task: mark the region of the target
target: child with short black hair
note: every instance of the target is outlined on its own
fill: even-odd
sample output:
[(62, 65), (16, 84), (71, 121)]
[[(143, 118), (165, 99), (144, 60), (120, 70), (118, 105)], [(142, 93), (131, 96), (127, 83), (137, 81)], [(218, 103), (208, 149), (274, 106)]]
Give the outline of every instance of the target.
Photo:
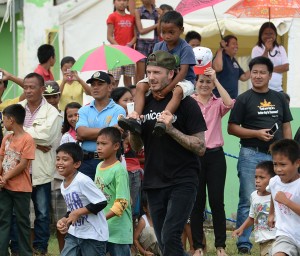
[(128, 173), (124, 166), (120, 162), (117, 158), (117, 153), (121, 144), (121, 133), (117, 127), (107, 127), (100, 130), (97, 140), (97, 151), (100, 159), (104, 160), (98, 164), (95, 176), (95, 183), (103, 192), (107, 199), (108, 204), (104, 211), (107, 221), (108, 219), (109, 237), (107, 245), (107, 252), (109, 252), (111, 256), (130, 256), (130, 247), (133, 241), (133, 235), (132, 216), (130, 204), (130, 194)]
[(3, 111), (3, 123), (6, 129), (13, 132), (13, 133), (6, 135), (3, 139), (0, 151), (0, 231), (0, 249), (1, 255), (7, 254), (10, 237), (10, 228), (12, 224), (12, 216), (14, 212), (18, 229), (17, 233), (18, 237), (19, 249), (22, 255), (27, 256), (32, 255), (32, 250), (30, 238), (30, 221), (29, 217), (30, 211), (30, 202), (32, 187), (29, 170), (31, 161), (35, 158), (35, 143), (32, 137), (23, 129), (23, 125), (25, 118), (25, 110), (20, 104), (14, 104), (7, 107)]
[(187, 33), (185, 37), (186, 42), (193, 48), (198, 47), (201, 45), (201, 36), (198, 32), (194, 31), (191, 31), (187, 32)]
[(94, 183), (89, 177), (78, 171), (79, 168), (83, 159), (83, 152), (81, 148), (78, 144), (70, 142), (71, 143), (64, 143), (57, 148), (56, 164), (57, 172), (65, 178), (61, 186), (61, 192), (67, 205), (68, 212), (65, 217), (64, 217), (57, 222), (57, 229), (63, 234), (69, 233), (65, 236), (65, 243), (64, 248), (61, 253), (61, 255), (71, 255), (102, 256), (106, 256), (106, 242), (109, 236), (107, 223), (104, 215), (102, 211), (107, 205), (106, 199), (102, 192), (98, 189)]
[(275, 239), (276, 229), (269, 227), (267, 222), (269, 214), (270, 204), (271, 200), (271, 196), (267, 189), (270, 179), (275, 176), (274, 168), (272, 161), (264, 161), (257, 164), (256, 168), (255, 179), (256, 189), (251, 195), (250, 200), (251, 204), (249, 214), (249, 216), (243, 224), (231, 234), (234, 237), (242, 235), (243, 231), (248, 228), (254, 225), (255, 242), (259, 243), (260, 249), (260, 255), (265, 256), (269, 255), (269, 250), (272, 246)]
[(34, 71), (36, 73), (40, 74), (44, 79), (44, 81), (54, 80), (54, 77), (51, 71), (51, 67), (54, 66), (55, 62), (56, 62), (55, 55), (55, 49), (52, 45), (48, 44), (44, 44), (40, 46), (37, 51), (37, 55), (39, 62), (39, 64)]
[[(192, 67), (196, 64), (195, 56), (192, 47), (184, 40), (180, 38), (180, 36), (184, 30), (183, 23), (183, 18), (181, 14), (175, 11), (169, 11), (162, 16), (160, 20), (161, 36), (165, 40), (154, 45), (153, 53), (159, 50), (167, 51), (176, 57), (177, 63), (179, 70), (170, 84), (157, 94), (152, 92), (154, 97), (157, 99), (163, 99), (169, 92), (173, 91), (173, 95), (172, 98), (165, 109), (174, 114), (178, 107), (182, 99), (194, 92), (194, 86), (196, 77)], [(136, 119), (139, 119), (145, 104), (145, 95), (149, 90), (148, 78), (146, 78), (137, 83), (137, 88), (135, 102), (135, 113)], [(139, 123), (134, 119), (130, 119), (120, 118), (118, 123), (120, 127), (126, 130), (129, 130), (134, 133), (141, 133), (141, 128)], [(154, 134), (160, 136), (164, 134), (166, 128), (163, 122), (157, 122), (154, 128)]]
[(276, 238), (271, 251), (271, 255), (279, 256), (284, 255), (300, 255), (300, 182), (298, 170), (300, 163), (300, 146), (295, 140), (289, 139), (284, 139), (277, 141), (271, 145), (271, 153), (273, 160), (274, 169), (276, 174), (270, 181), (269, 187), (272, 197), (268, 222), (270, 226), (274, 226), (274, 221), (277, 229), (276, 234)]

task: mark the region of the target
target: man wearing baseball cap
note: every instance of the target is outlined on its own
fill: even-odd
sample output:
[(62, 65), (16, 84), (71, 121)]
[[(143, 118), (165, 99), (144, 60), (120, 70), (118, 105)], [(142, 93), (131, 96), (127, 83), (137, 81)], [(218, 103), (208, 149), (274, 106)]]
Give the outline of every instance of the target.
[(53, 106), (60, 111), (58, 106), (60, 98), (60, 89), (58, 84), (56, 81), (52, 81), (50, 80), (45, 82), (45, 89), (43, 93), (43, 96), (46, 98), (47, 102)]
[[(206, 129), (206, 125), (200, 110), (195, 100), (188, 96), (182, 100), (174, 116), (168, 111), (164, 109), (172, 97), (172, 91), (166, 97), (158, 101), (150, 94), (146, 99), (145, 106), (143, 112), (142, 129), (141, 136), (137, 133), (132, 133), (130, 137), (130, 142), (134, 150), (139, 151), (144, 144), (145, 150), (145, 171), (143, 187), (147, 194), (148, 201), (155, 231), (161, 251), (164, 255), (181, 256), (185, 254), (180, 239), (185, 224), (191, 212), (195, 200), (198, 183), (199, 161), (197, 156), (205, 154), (205, 147), (204, 132)], [(152, 92), (159, 92), (164, 88), (172, 81), (176, 65), (176, 61), (173, 55), (165, 51), (156, 51), (148, 56), (146, 73), (149, 79), (149, 85)], [(160, 137), (154, 136), (152, 133), (156, 121), (163, 122), (166, 126), (166, 133)], [(133, 112), (129, 117), (132, 118), (137, 118), (137, 113)]]
[(109, 75), (105, 72), (101, 71), (97, 71), (85, 82), (91, 85), (91, 95), (94, 99), (87, 105), (79, 109), (79, 119), (76, 125), (76, 129), (78, 138), (82, 143), (82, 147), (84, 154), (84, 160), (80, 167), (79, 171), (85, 174), (94, 180), (96, 168), (100, 161), (96, 149), (96, 139), (101, 128), (117, 125), (117, 117), (120, 115), (126, 115), (125, 110), (111, 99), (110, 100), (110, 95), (112, 88)]

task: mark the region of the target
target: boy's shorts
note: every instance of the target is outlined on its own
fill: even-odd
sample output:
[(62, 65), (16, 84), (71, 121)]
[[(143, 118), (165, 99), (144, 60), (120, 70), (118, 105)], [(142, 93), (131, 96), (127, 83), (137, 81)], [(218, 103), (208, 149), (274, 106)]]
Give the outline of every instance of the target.
[(109, 74), (112, 74), (115, 79), (116, 80), (120, 80), (121, 75), (124, 75), (130, 77), (134, 77), (135, 75), (135, 64), (131, 64), (129, 65), (118, 67), (114, 69), (108, 71)]
[(260, 256), (268, 256), (270, 255), (269, 252), (271, 247), (272, 249), (272, 246), (275, 240), (273, 238), (272, 240), (268, 240), (264, 242), (259, 243), (260, 249)]
[[(187, 96), (188, 96), (192, 95), (195, 91), (195, 89), (194, 85), (191, 81), (187, 80), (182, 80), (182, 81), (177, 84), (177, 85), (181, 87), (183, 91), (183, 96), (182, 100), (183, 99)], [(149, 81), (148, 77), (147, 77), (143, 79), (138, 82), (137, 84), (142, 83), (149, 83)], [(148, 95), (148, 94), (149, 93), (145, 94)]]
[(297, 246), (294, 240), (286, 236), (278, 236), (273, 244), (273, 245), (270, 251), (270, 255), (274, 255), (275, 253), (282, 252), (288, 255), (300, 255), (300, 247), (297, 247)]

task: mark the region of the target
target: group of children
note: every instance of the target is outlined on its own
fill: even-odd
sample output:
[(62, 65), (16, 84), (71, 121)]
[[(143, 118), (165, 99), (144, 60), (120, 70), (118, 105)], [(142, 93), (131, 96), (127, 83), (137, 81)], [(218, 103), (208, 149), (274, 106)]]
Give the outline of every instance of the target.
[[(97, 137), (97, 152), (102, 161), (97, 167), (94, 181), (77, 171), (83, 159), (82, 149), (76, 142), (75, 126), (78, 116), (79, 103), (72, 102), (64, 105), (64, 114), (63, 135), (61, 144), (57, 149), (56, 165), (57, 173), (63, 178), (60, 189), (67, 207), (66, 215), (57, 221), (57, 228), (60, 233), (66, 235), (61, 255), (106, 255), (106, 251), (112, 255), (130, 255), (132, 243), (142, 255), (162, 255), (158, 247), (145, 197), (141, 199), (144, 212), (135, 230), (132, 221), (132, 212), (137, 203), (140, 187), (131, 185), (139, 179), (142, 171), (136, 154), (131, 150), (126, 133), (122, 135), (116, 127), (102, 128)], [(255, 181), (257, 190), (251, 194), (251, 207), (249, 217), (241, 227), (233, 232), (234, 237), (242, 234), (244, 229), (254, 225), (255, 239), (260, 245), (261, 255), (300, 255), (300, 237), (299, 233), (300, 213), (300, 193), (298, 168), (300, 164), (300, 153), (299, 144), (292, 140), (280, 140), (272, 145), (271, 151), (274, 162), (261, 162), (256, 169)], [(13, 209), (17, 219), (19, 246), (24, 255), (30, 255), (30, 231), (29, 208), (31, 185), (29, 171), (30, 161), (34, 159), (35, 142), (23, 129), (25, 111), (21, 105), (12, 105), (3, 110), (3, 122), (6, 130), (14, 132), (4, 137), (0, 152), (0, 201), (6, 203), (0, 204), (0, 252), (7, 252), (9, 240), (10, 221)], [(181, 99), (194, 91), (195, 75), (191, 67), (196, 64), (194, 54), (189, 45), (200, 46), (201, 36), (193, 31), (186, 34), (186, 42), (180, 38), (183, 28), (182, 15), (172, 10), (158, 20), (158, 14), (149, 0), (143, 0), (144, 7), (135, 12), (139, 19), (130, 18), (126, 24), (137, 22), (139, 36), (154, 30), (162, 32), (162, 42), (156, 45), (159, 39), (157, 31), (154, 39), (148, 40), (138, 39), (137, 46), (146, 56), (154, 50), (166, 50), (180, 57), (178, 65), (179, 69), (172, 83), (159, 95), (153, 95), (159, 99), (174, 89), (173, 98), (167, 108), (174, 114)], [(122, 29), (116, 27), (117, 21), (125, 15), (125, 10), (128, 4), (128, 0), (114, 0), (115, 14), (108, 19), (108, 36), (112, 43), (121, 44), (117, 40), (122, 34)], [(212, 89), (216, 86), (222, 90), (222, 86), (215, 80), (215, 72), (210, 68), (203, 73), (198, 73), (198, 92), (201, 96), (201, 85), (211, 84), (207, 95), (211, 95)], [(138, 116), (142, 113), (145, 93), (150, 89), (146, 79), (137, 85), (135, 110)], [(126, 109), (128, 103), (133, 101), (131, 92), (126, 88), (118, 88), (113, 91), (111, 96), (115, 101)], [(66, 89), (73, 81), (72, 76), (78, 75), (69, 71), (75, 61), (68, 57), (61, 64), (64, 77), (60, 84)], [(117, 154), (122, 144), (129, 160), (131, 168), (128, 172), (120, 162)], [(134, 120), (120, 119), (119, 125), (132, 132), (141, 132)], [(60, 94), (64, 89), (55, 91), (56, 84), (48, 83), (45, 93), (45, 98)], [(149, 28), (144, 28), (141, 19), (155, 19), (154, 24)], [(132, 47), (136, 36), (134, 31), (123, 44)], [(78, 77), (73, 80), (79, 81), (80, 93), (90, 91)], [(155, 128), (156, 134), (161, 136), (165, 131), (162, 123)], [(146, 67), (142, 60), (137, 66), (140, 71)], [(58, 101), (52, 104), (58, 109)], [(50, 58), (50, 66), (54, 60)]]
[(299, 230), (300, 226), (300, 175), (298, 171), (300, 164), (300, 149), (299, 144), (294, 140), (285, 139), (275, 142), (271, 147), (271, 152), (273, 161), (265, 161), (260, 163), (256, 166), (255, 179), (256, 190), (251, 195), (250, 201), (251, 201), (249, 216), (243, 224), (231, 234), (234, 237), (242, 235), (243, 231), (249, 227), (254, 226), (253, 230), (255, 235), (255, 242), (260, 244), (260, 256), (273, 255), (277, 256), (292, 255), (300, 255), (300, 235)]
[[(151, 227), (151, 220), (145, 198), (142, 203), (145, 214), (141, 219), (133, 236), (128, 173), (116, 156), (121, 144), (121, 133), (117, 128), (107, 127), (100, 130), (97, 140), (97, 152), (103, 161), (98, 165), (94, 182), (86, 176), (78, 172), (83, 156), (81, 147), (73, 142), (64, 143), (57, 148), (56, 167), (57, 171), (64, 179), (60, 187), (67, 206), (66, 215), (57, 222), (57, 228), (62, 233), (68, 233), (65, 239), (65, 246), (60, 255), (78, 255), (79, 251), (83, 255), (106, 255), (107, 250), (112, 255), (130, 255), (130, 246), (133, 242), (140, 252), (144, 255), (160, 254), (153, 231), (144, 229)], [(257, 165), (255, 177), (256, 190), (251, 194), (251, 206), (249, 217), (241, 227), (232, 233), (233, 237), (241, 235), (246, 228), (254, 225), (255, 241), (260, 244), (261, 255), (298, 255), (300, 251), (300, 237), (299, 233), (300, 213), (300, 182), (298, 170), (300, 163), (300, 146), (295, 140), (284, 139), (274, 143), (271, 147), (273, 162), (269, 161), (262, 162)], [(23, 130), (23, 124), (25, 117), (25, 110), (21, 105), (15, 104), (6, 108), (3, 112), (3, 120), (5, 128), (12, 133), (4, 137), (0, 152), (1, 169), (0, 184), (1, 188), (0, 221), (1, 225), (0, 244), (1, 251), (7, 251), (9, 241), (10, 219), (13, 208), (16, 215), (20, 249), (26, 256), (30, 245), (29, 205), (31, 185), (29, 173), (30, 162), (34, 157), (35, 144), (31, 136)]]

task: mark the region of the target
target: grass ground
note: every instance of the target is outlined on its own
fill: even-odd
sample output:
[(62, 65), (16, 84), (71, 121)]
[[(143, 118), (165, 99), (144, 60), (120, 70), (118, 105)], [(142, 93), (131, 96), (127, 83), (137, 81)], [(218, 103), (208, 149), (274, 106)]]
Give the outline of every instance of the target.
[[(214, 234), (212, 229), (206, 229), (205, 232), (207, 240), (207, 252), (206, 256), (216, 256), (216, 251), (214, 245)], [(228, 255), (229, 256), (234, 256), (238, 255), (238, 253), (236, 245), (236, 239), (232, 238), (231, 235), (232, 232), (230, 231), (227, 232), (226, 248), (226, 252)], [(253, 239), (251, 238), (252, 244), (253, 242), (253, 247), (251, 251), (251, 254), (255, 256), (259, 256), (260, 254), (259, 246), (256, 244), (255, 244)]]
[[(205, 232), (207, 240), (207, 252), (206, 256), (216, 256), (216, 251), (214, 245), (214, 234), (212, 229), (206, 229)], [(228, 255), (229, 256), (234, 256), (238, 255), (237, 249), (236, 246), (236, 239), (231, 238), (231, 231), (227, 231), (227, 237), (226, 246), (227, 244), (226, 251)], [(49, 243), (48, 249), (49, 253), (48, 255), (51, 256), (58, 256), (59, 254), (58, 245), (55, 236), (52, 236)], [(251, 239), (254, 245), (251, 251), (252, 255), (256, 256), (260, 255), (259, 250), (259, 246), (253, 242), (253, 239)]]

